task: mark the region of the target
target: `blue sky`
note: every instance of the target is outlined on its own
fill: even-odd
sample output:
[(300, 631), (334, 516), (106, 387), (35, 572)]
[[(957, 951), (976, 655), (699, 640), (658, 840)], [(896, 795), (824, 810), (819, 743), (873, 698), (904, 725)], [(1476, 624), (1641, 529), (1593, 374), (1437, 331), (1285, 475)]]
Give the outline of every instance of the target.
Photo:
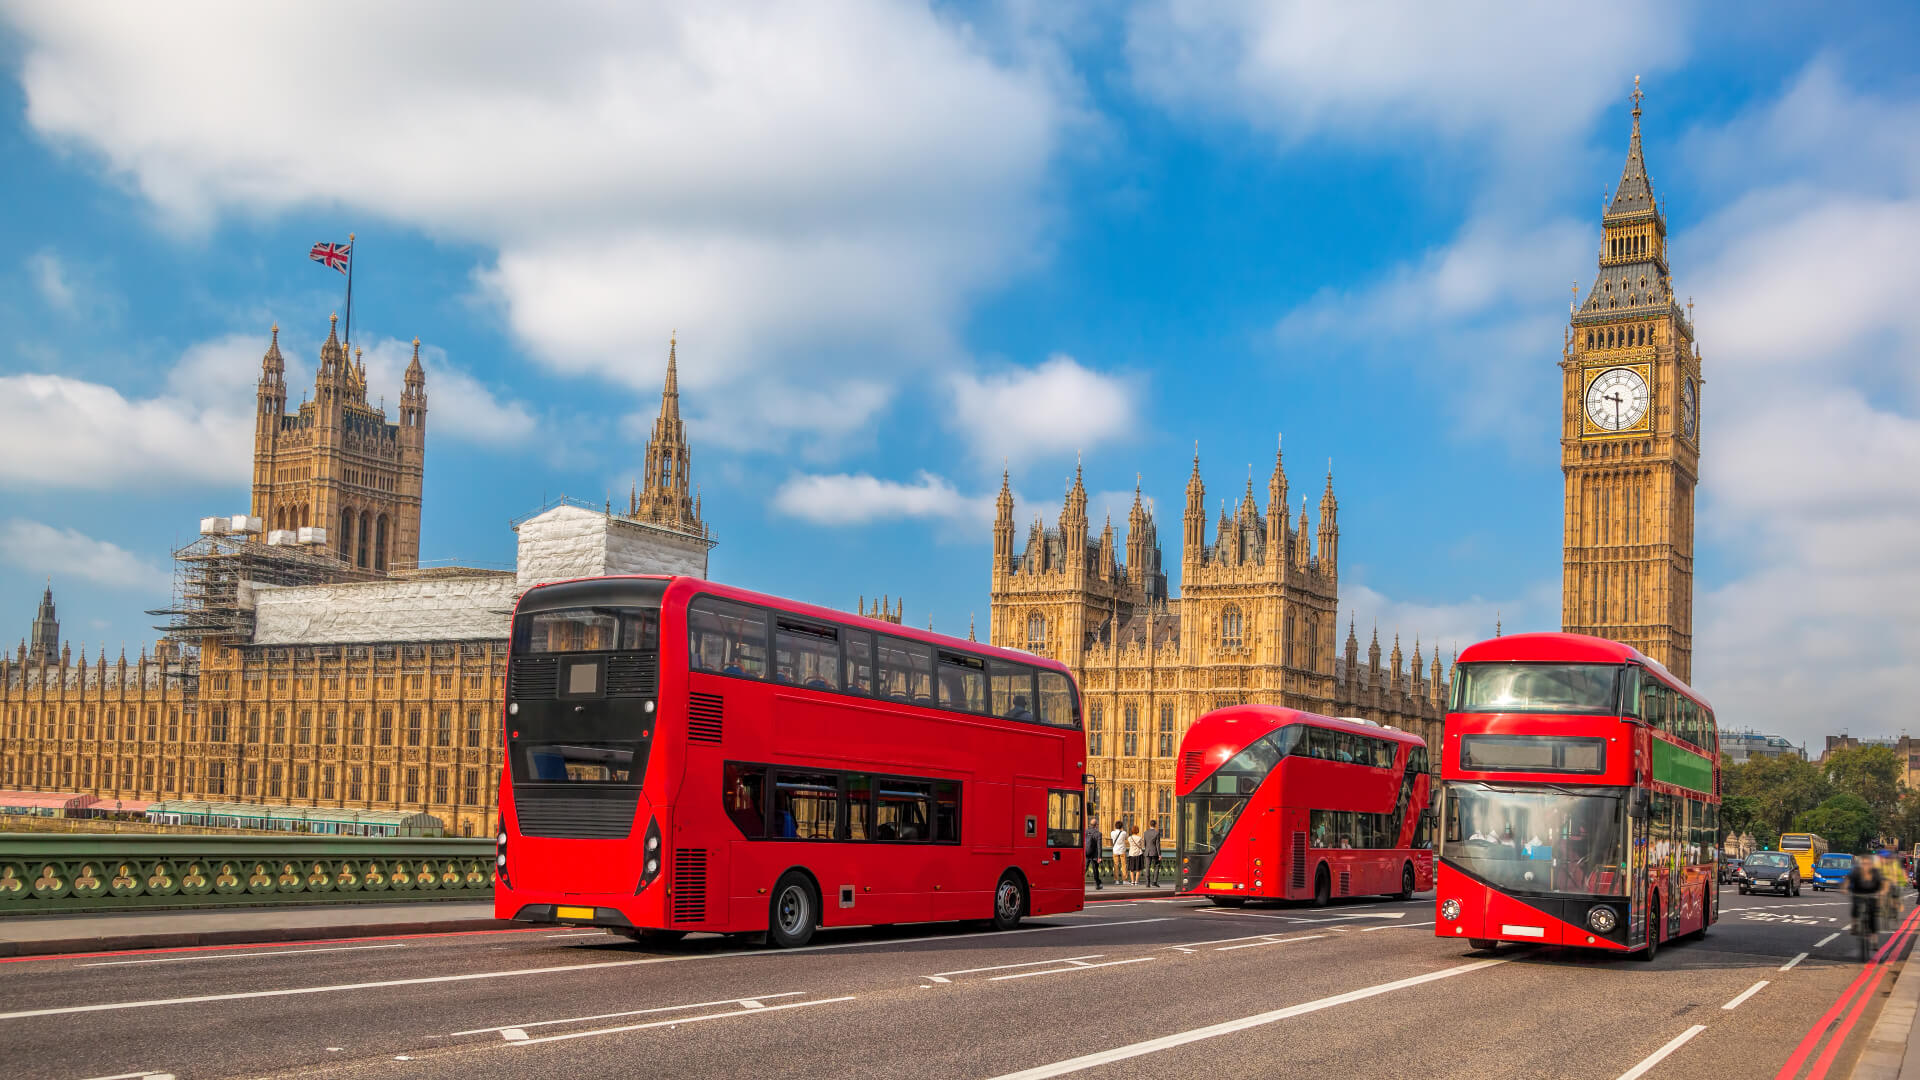
[(1570, 284), (1592, 281), (1601, 195), (1620, 175), (1633, 75), (1644, 77), (1648, 166), (1669, 210), (1676, 289), (1693, 298), (1705, 365), (1695, 681), (1729, 721), (1817, 742), (1827, 732), (1898, 733), (1920, 646), (1920, 358), (1920, 88), (1913, 9), (1631, 3), (1595, 10), (1530, 4), (871, 4), (837, 3), (554, 7), (538, 17), (455, 5), (333, 5), (325, 16), (193, 3), (160, 11), (0, 3), (0, 543), (0, 608), (24, 634), (43, 580), (52, 575), (68, 637), (112, 652), (153, 638), (142, 610), (166, 601), (172, 550), (203, 516), (245, 508), (257, 363), (276, 320), (296, 378), (307, 380), (342, 282), (304, 257), (311, 243), (357, 233), (355, 335), (373, 358), (372, 394), (398, 398), (403, 341), (424, 341), (430, 404), (423, 559), (476, 566), (511, 562), (510, 521), (562, 493), (598, 500), (632, 482), (674, 329), (698, 480), (716, 534), (715, 577), (841, 607), (882, 592), (905, 597), (909, 619), (954, 633), (986, 615), (990, 498), (1010, 468), (1021, 522), (1055, 514), (1078, 453), (1091, 491), (1122, 520), (1136, 473), (1156, 506), (1167, 562), (1177, 568), (1182, 491), (1197, 439), (1213, 517), (1256, 467), (1259, 497), (1281, 432), (1294, 491), (1316, 494), (1330, 457), (1342, 510), (1342, 604), (1362, 625), (1453, 649), (1493, 630), (1558, 626), (1557, 360)]

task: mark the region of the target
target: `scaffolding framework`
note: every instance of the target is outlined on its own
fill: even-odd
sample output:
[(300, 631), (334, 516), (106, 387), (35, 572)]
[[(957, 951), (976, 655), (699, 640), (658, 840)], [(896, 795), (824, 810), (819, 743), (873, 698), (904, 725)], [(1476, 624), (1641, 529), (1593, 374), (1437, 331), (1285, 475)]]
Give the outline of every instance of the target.
[(195, 648), (208, 637), (246, 640), (252, 636), (254, 615), (251, 588), (255, 585), (278, 586), (320, 585), (383, 580), (389, 575), (378, 571), (358, 569), (331, 556), (314, 554), (299, 547), (266, 544), (253, 534), (205, 535), (174, 552), (175, 568), (172, 606), (146, 612), (168, 620), (155, 626), (185, 648)]

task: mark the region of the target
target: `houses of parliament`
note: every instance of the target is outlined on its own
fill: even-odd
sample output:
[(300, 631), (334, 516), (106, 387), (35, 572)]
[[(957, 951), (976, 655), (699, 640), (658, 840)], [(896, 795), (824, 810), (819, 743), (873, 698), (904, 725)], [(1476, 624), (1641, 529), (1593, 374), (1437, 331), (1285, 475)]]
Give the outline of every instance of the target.
[[(133, 658), (77, 655), (60, 637), (53, 589), (45, 591), (28, 640), (0, 660), (0, 788), (90, 794), (109, 807), (184, 800), (429, 813), (460, 836), (490, 834), (501, 761), (499, 720), (507, 651), (505, 611), (524, 584), (513, 571), (418, 567), (428, 393), (417, 350), (405, 372), (397, 421), (369, 402), (366, 372), (358, 354), (329, 330), (309, 398), (290, 413), (276, 325), (263, 358), (258, 384), (251, 511), (259, 529), (205, 536), (175, 554), (182, 586), (156, 649)], [(661, 406), (638, 483), (623, 514), (607, 506), (603, 522), (672, 546), (684, 571), (704, 574), (709, 538), (690, 480), (690, 453), (679, 411), (676, 351), (670, 346)], [(548, 542), (603, 514), (562, 505), (536, 517), (560, 518), (541, 533)]]
[[(260, 368), (251, 516), (293, 547), (251, 537), (206, 537), (176, 554), (187, 589), (152, 655), (88, 658), (60, 640), (52, 588), (44, 594), (29, 639), (0, 661), (0, 788), (94, 794), (105, 802), (186, 799), (428, 812), (467, 836), (490, 831), (499, 779), (506, 609), (527, 582), (528, 535), (565, 545), (570, 523), (521, 521), (521, 572), (418, 567), (428, 397), (417, 349), (404, 377), (397, 422), (368, 402), (365, 366), (329, 331), (311, 396), (290, 413), (276, 328)], [(1036, 518), (1021, 536), (1008, 475), (1003, 477), (992, 534), (989, 641), (1066, 662), (1083, 688), (1093, 806), (1101, 815), (1172, 820), (1174, 755), (1188, 724), (1221, 705), (1261, 701), (1374, 721), (1440, 741), (1449, 682), (1436, 645), (1362, 644), (1352, 617), (1340, 631), (1339, 508), (1330, 471), (1310, 517), (1311, 494), (1295, 495), (1278, 448), (1260, 503), (1251, 474), (1237, 503), (1210, 522), (1198, 450), (1184, 493), (1177, 598), (1171, 592), (1151, 503), (1137, 487), (1122, 537), (1109, 519), (1095, 533), (1078, 468), (1051, 529)], [(1691, 655), (1693, 504), (1700, 444), (1701, 359), (1689, 316), (1677, 301), (1667, 261), (1667, 221), (1644, 162), (1636, 85), (1626, 166), (1603, 216), (1598, 276), (1562, 338), (1563, 628), (1625, 641), (1688, 679)], [(690, 482), (690, 454), (680, 416), (675, 343), (670, 344), (660, 410), (629, 505), (573, 524), (631, 530), (670, 548), (672, 571), (704, 574), (711, 540)]]

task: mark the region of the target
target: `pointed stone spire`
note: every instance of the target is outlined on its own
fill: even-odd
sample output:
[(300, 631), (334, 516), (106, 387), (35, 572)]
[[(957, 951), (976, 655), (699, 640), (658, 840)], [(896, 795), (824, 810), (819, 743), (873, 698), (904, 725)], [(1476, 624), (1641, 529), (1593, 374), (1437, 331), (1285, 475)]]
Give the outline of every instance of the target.
[(1186, 487), (1186, 501), (1182, 555), (1183, 561), (1196, 566), (1206, 560), (1205, 541), (1205, 530), (1206, 526), (1204, 505), (1205, 491), (1200, 471), (1199, 444), (1196, 439), (1194, 449), (1193, 468)]
[(59, 645), (60, 632), (49, 577), (31, 629), (31, 641), (29, 655), (39, 658), (42, 663), (49, 664), (54, 662)]
[(969, 612), (968, 637), (968, 642), (977, 642), (975, 626), (975, 616), (973, 612)]
[(1377, 622), (1372, 630), (1372, 638), (1368, 652), (1370, 668), (1376, 672), (1380, 669), (1380, 664), (1382, 651), (1379, 640)]
[(1011, 523), (1014, 502), (1010, 487), (1010, 470), (1003, 466), (1003, 481), (996, 500), (997, 519)]
[(1389, 660), (1392, 677), (1397, 681), (1401, 675), (1404, 658), (1401, 648), (1398, 635), (1396, 632)]
[(1306, 497), (1303, 493), (1299, 518), (1295, 536), (1296, 544), (1295, 561), (1297, 565), (1304, 568), (1311, 562), (1311, 542), (1310, 523), (1308, 517)]
[(1632, 95), (1632, 124), (1629, 149), (1621, 178), (1607, 212), (1608, 218), (1654, 212), (1658, 209), (1644, 162), (1640, 119), (1642, 114), (1641, 103), (1644, 95), (1640, 87), (1640, 77), (1636, 74)]
[(1359, 644), (1356, 635), (1353, 615), (1350, 612), (1350, 619), (1349, 634), (1345, 644), (1344, 654), (1346, 663), (1346, 672), (1349, 679), (1353, 678), (1354, 672), (1358, 665)]
[(690, 480), (690, 454), (680, 409), (677, 373), (677, 330), (670, 338), (669, 354), (659, 412), (646, 449), (639, 494), (631, 516), (638, 520), (697, 535), (705, 535), (705, 527)]
[(278, 377), (284, 374), (284, 361), (278, 345), (278, 326), (276, 321), (271, 327), (270, 345), (263, 356), (263, 376), (270, 375)]

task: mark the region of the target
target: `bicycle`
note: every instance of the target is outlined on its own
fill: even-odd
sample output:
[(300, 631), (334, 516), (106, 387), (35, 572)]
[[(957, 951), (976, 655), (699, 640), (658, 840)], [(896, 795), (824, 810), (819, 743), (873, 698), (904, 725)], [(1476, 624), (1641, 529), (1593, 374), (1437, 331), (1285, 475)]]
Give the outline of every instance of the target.
[(1880, 897), (1876, 894), (1854, 894), (1852, 902), (1852, 919), (1849, 930), (1857, 939), (1860, 962), (1864, 963), (1870, 958), (1877, 940)]

